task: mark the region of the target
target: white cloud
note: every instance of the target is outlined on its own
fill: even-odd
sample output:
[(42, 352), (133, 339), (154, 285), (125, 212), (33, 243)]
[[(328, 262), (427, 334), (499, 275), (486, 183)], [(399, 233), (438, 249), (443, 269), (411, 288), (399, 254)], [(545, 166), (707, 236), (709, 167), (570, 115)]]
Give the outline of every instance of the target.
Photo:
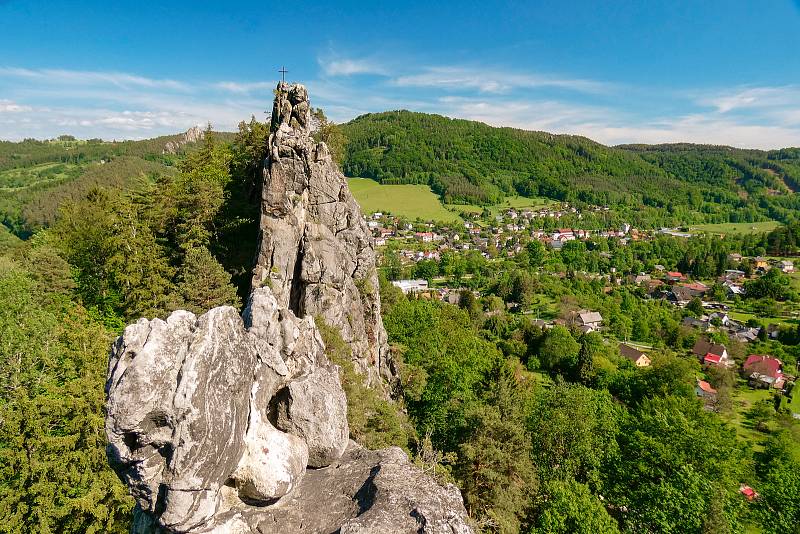
[(94, 85), (110, 85), (123, 88), (132, 87), (156, 88), (183, 91), (191, 90), (191, 86), (182, 82), (168, 79), (157, 79), (119, 72), (83, 71), (56, 69), (30, 69), (7, 67), (0, 67), (0, 77), (12, 77), (40, 81), (50, 84), (65, 84), (89, 86)]
[(711, 106), (721, 113), (749, 109), (783, 108), (790, 107), (800, 107), (800, 86), (782, 86), (780, 87), (750, 87), (738, 88), (732, 91), (726, 91), (716, 94), (704, 95), (697, 99), (698, 103)]
[(249, 82), (244, 82), (224, 81), (213, 84), (216, 88), (239, 94), (246, 94), (255, 91), (264, 91), (271, 90), (276, 87), (276, 82), (269, 81)]
[(612, 84), (590, 80), (574, 78), (566, 78), (527, 73), (521, 73), (488, 68), (452, 66), (444, 67), (425, 67), (422, 73), (398, 76), (392, 80), (392, 84), (403, 87), (429, 87), (462, 91), (466, 89), (487, 93), (506, 93), (516, 89), (556, 88), (588, 93), (606, 93), (612, 88)]
[(24, 106), (16, 103), (10, 100), (0, 99), (0, 113), (17, 113), (29, 111), (32, 109), (30, 106)]
[(386, 75), (386, 69), (373, 60), (365, 59), (327, 59), (318, 58), (318, 63), (323, 72), (326, 76), (349, 76), (361, 74), (367, 74)]

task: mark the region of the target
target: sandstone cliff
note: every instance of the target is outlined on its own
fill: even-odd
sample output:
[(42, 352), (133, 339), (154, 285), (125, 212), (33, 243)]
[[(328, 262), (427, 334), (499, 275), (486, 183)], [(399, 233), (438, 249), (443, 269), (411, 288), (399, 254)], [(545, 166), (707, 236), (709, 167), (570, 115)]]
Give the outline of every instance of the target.
[(200, 316), (178, 310), (166, 319), (141, 320), (127, 327), (112, 348), (106, 385), (108, 460), (136, 499), (134, 533), (459, 533), (471, 532), (459, 491), (453, 486), (442, 487), (415, 467), (398, 447), (370, 452), (349, 440), (346, 399), (340, 383), (339, 369), (328, 360), (314, 317), (319, 317), (342, 329), (365, 376), (377, 387), (383, 374), (392, 376), (386, 357), (386, 337), (380, 320), (374, 254), (365, 225), (343, 179), (331, 162), (324, 144), (315, 144), (308, 136), (308, 101), (304, 87), (279, 85), (264, 187), (261, 242), (253, 292), (242, 316), (232, 307), (217, 307)]
[(300, 316), (309, 315), (322, 318), (326, 323), (340, 331), (344, 340), (352, 347), (354, 364), (371, 387), (380, 387), (383, 380), (391, 381), (395, 375), (380, 314), (379, 291), (372, 237), (344, 177), (333, 162), (325, 144), (316, 142), (310, 137), (311, 115), (307, 91), (303, 86), (280, 83), (277, 88), (272, 117), (269, 151), (264, 167), (259, 246), (252, 287), (270, 286), (279, 302)]

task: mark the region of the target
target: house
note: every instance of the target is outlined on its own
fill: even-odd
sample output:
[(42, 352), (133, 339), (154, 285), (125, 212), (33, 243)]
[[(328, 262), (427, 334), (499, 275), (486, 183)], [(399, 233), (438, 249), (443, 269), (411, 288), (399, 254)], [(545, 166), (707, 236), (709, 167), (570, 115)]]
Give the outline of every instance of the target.
[(678, 282), (682, 281), (686, 279), (684, 275), (682, 273), (678, 272), (667, 272), (665, 277), (668, 282)]
[(777, 263), (777, 267), (782, 271), (785, 273), (790, 273), (794, 272), (794, 266), (792, 261), (788, 260), (782, 260), (778, 262)]
[(636, 275), (629, 275), (629, 279), (633, 284), (638, 285), (645, 283), (650, 281), (651, 279), (650, 275), (643, 273)]
[(690, 316), (686, 316), (682, 321), (682, 325), (686, 327), (696, 328), (704, 332), (708, 330), (709, 326), (709, 322), (707, 318), (703, 319), (704, 318), (698, 319)]
[(731, 297), (744, 295), (745, 292), (743, 286), (727, 281), (722, 285), (726, 290), (728, 297)]
[(621, 356), (633, 362), (636, 367), (646, 367), (650, 366), (651, 362), (650, 358), (642, 352), (628, 345), (620, 343), (619, 345), (619, 349)]
[(769, 262), (767, 258), (761, 257), (756, 257), (754, 260), (754, 268), (756, 269), (767, 270), (769, 267)]
[(720, 360), (728, 360), (729, 355), (725, 346), (721, 344), (715, 344), (704, 338), (700, 338), (696, 342), (692, 350), (693, 354), (701, 361), (709, 354), (720, 356)]
[(587, 327), (591, 331), (595, 331), (601, 329), (603, 318), (599, 312), (583, 310), (577, 313), (576, 323), (581, 327)]
[(702, 296), (710, 289), (706, 285), (700, 282), (694, 282), (690, 283), (685, 283), (680, 285), (690, 290), (694, 296)]
[(736, 253), (732, 253), (728, 255), (728, 259), (732, 262), (739, 263), (741, 262), (743, 258), (741, 254)]
[(735, 340), (744, 343), (753, 342), (758, 339), (758, 336), (760, 332), (760, 328), (754, 327), (743, 327), (735, 332), (733, 336)]
[(734, 281), (742, 278), (747, 274), (743, 271), (734, 269), (725, 270), (724, 277), (725, 280)]
[(416, 232), (415, 235), (415, 239), (416, 239), (421, 242), (425, 243), (432, 242), (434, 239), (434, 233), (430, 232)]
[(403, 280), (393, 281), (392, 284), (397, 287), (401, 289), (404, 294), (416, 293), (426, 291), (429, 289), (427, 280), (417, 279), (415, 280)]
[(759, 498), (759, 494), (751, 487), (747, 485), (742, 484), (739, 491), (741, 495), (742, 495), (749, 501), (755, 500)]
[(672, 302), (679, 306), (684, 306), (687, 304), (696, 296), (692, 290), (688, 288), (681, 286), (673, 286), (668, 298)]
[[(751, 382), (757, 382), (757, 385), (762, 387), (767, 384), (773, 384), (783, 377), (782, 368), (782, 363), (779, 359), (766, 355), (751, 354), (747, 358), (743, 365), (742, 370), (745, 376), (750, 377)], [(762, 378), (766, 376), (766, 380)]]
[(695, 392), (697, 396), (707, 401), (716, 401), (717, 391), (707, 382), (696, 378), (696, 385)]

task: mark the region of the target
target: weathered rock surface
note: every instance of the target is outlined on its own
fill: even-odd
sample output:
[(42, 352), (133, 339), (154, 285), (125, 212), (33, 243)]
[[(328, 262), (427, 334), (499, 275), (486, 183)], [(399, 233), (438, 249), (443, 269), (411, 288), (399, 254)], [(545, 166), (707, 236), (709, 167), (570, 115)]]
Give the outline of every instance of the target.
[(176, 140), (167, 142), (164, 147), (161, 153), (168, 154), (176, 154), (184, 145), (191, 143), (195, 143), (205, 138), (205, 130), (199, 126), (194, 126), (190, 128)]
[(470, 532), (459, 491), (453, 487), (443, 488), (412, 465), (399, 448), (370, 452), (348, 440), (347, 406), (336, 366), (329, 362), (313, 318), (298, 319), (291, 311), (280, 306), (268, 287), (255, 290), (242, 318), (232, 307), (218, 307), (198, 317), (187, 311), (176, 311), (165, 321), (143, 319), (127, 327), (112, 349), (106, 388), (108, 399), (107, 429), (109, 461), (138, 502), (134, 532), (213, 533), (288, 532), (313, 533)]
[(108, 460), (136, 500), (133, 533), (310, 533), (437, 533), (458, 534), (471, 532), (458, 488), (441, 486), (414, 466), (398, 447), (369, 452), (348, 439), (347, 401), (339, 379), (339, 369), (328, 360), (314, 315), (343, 330), (364, 375), (379, 384), (382, 373), (392, 374), (384, 355), (386, 338), (380, 319), (374, 253), (359, 212), (342, 178), (331, 165), (325, 144), (314, 144), (306, 135), (310, 114), (304, 87), (280, 85), (276, 105), (278, 125), (269, 145), (280, 154), (271, 159), (265, 184), (260, 271), (266, 284), (256, 285), (241, 317), (233, 307), (217, 307), (198, 317), (187, 311), (175, 311), (167, 320), (143, 319), (127, 327), (112, 348), (106, 385)]
[(390, 359), (386, 335), (381, 318), (373, 240), (345, 179), (332, 160), (325, 144), (315, 142), (310, 136), (312, 122), (307, 91), (304, 86), (279, 83), (273, 109), (268, 158), (265, 162), (260, 227), (260, 241), (252, 287), (269, 285), (281, 305), (289, 308), (299, 316), (309, 315), (321, 317), (327, 324), (337, 329), (352, 349), (353, 362), (371, 387), (380, 387), (384, 380), (392, 381), (397, 374)]

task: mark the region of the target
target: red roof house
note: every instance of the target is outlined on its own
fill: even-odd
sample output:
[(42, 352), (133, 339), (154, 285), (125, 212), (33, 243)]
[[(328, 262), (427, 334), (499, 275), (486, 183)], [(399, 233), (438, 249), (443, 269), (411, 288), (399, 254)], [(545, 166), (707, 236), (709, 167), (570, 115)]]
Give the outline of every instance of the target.
[(777, 379), (782, 376), (782, 363), (779, 359), (766, 355), (762, 355), (750, 354), (743, 365), (743, 370), (747, 373), (751, 373), (755, 372)]
[(712, 365), (719, 366), (723, 358), (719, 355), (715, 354), (709, 352), (704, 356), (703, 361), (703, 365)]

